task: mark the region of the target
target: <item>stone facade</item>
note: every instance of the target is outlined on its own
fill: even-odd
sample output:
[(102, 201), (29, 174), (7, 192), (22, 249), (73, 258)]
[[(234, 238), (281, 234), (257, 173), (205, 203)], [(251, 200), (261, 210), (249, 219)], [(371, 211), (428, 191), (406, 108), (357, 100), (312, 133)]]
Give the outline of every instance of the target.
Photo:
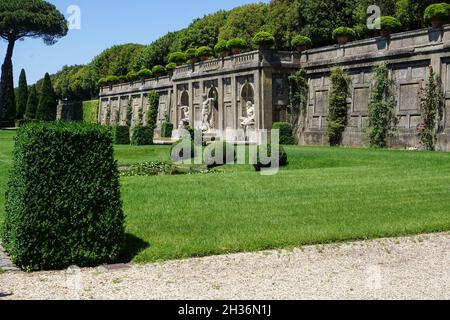
[(390, 146), (414, 147), (418, 145), (417, 126), (421, 120), (419, 91), (424, 87), (429, 64), (442, 76), (446, 101), (445, 117), (442, 125), (445, 129), (439, 138), (439, 149), (450, 151), (450, 25), (440, 29), (426, 29), (396, 34), (388, 38), (376, 38), (309, 50), (300, 55), (294, 52), (266, 51), (255, 51), (229, 57), (178, 67), (171, 76), (101, 88), (100, 95), (99, 123), (125, 123), (127, 115), (132, 113), (132, 124), (145, 121), (147, 110), (147, 92), (154, 90), (160, 93), (158, 128), (164, 120), (172, 122), (176, 130), (184, 122), (195, 128), (201, 128), (203, 119), (202, 107), (205, 99), (214, 99), (208, 117), (210, 125), (209, 133), (223, 139), (225, 130), (242, 128), (240, 118), (248, 116), (246, 106), (250, 101), (255, 107), (255, 129), (271, 129), (273, 122), (288, 120), (289, 89), (288, 76), (303, 66), (307, 71), (309, 87), (309, 97), (304, 131), (300, 133), (298, 139), (301, 144), (328, 144), (325, 132), (330, 84), (330, 69), (337, 65), (342, 66), (349, 74), (352, 81), (349, 100), (349, 123), (344, 134), (343, 145), (357, 146), (366, 144), (365, 128), (368, 122), (368, 105), (372, 82), (372, 67), (388, 61), (391, 73), (396, 81), (397, 97), (398, 133), (390, 140)]

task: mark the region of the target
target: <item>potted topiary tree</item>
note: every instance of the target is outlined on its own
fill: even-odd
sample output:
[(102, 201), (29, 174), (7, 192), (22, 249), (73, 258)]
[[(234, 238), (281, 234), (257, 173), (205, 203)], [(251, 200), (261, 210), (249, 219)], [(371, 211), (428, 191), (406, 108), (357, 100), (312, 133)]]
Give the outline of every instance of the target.
[(300, 53), (312, 47), (312, 42), (310, 38), (306, 36), (298, 35), (299, 36), (295, 36), (292, 41), (292, 47), (297, 49)]
[(166, 70), (164, 66), (160, 65), (157, 65), (153, 67), (152, 70), (153, 75), (157, 78), (166, 74)]
[(393, 32), (398, 31), (401, 27), (401, 23), (396, 18), (389, 16), (383, 16), (375, 20), (375, 25), (379, 24), (381, 28), (380, 31), (380, 35), (383, 37), (389, 37)]
[(254, 45), (259, 47), (260, 50), (268, 50), (274, 46), (275, 44), (275, 39), (272, 34), (268, 33), (270, 32), (260, 31), (262, 32), (259, 32), (254, 36), (252, 40)]
[(198, 62), (197, 51), (197, 49), (193, 48), (190, 48), (185, 51), (186, 59), (190, 61), (193, 64), (197, 62)]
[(174, 52), (170, 54), (169, 53), (168, 59), (169, 63), (175, 63), (177, 67), (178, 66), (182, 66), (181, 65), (186, 62), (186, 54), (182, 52)]
[(230, 52), (227, 41), (225, 40), (220, 40), (216, 45), (214, 48), (215, 53), (219, 56), (221, 57), (225, 57), (229, 56)]
[(137, 74), (139, 79), (143, 81), (143, 80), (152, 78), (153, 76), (153, 75), (152, 71), (146, 68), (142, 68)]
[(205, 61), (211, 58), (214, 54), (212, 49), (208, 46), (202, 46), (197, 49), (197, 57), (198, 57), (203, 61)]
[(424, 14), (424, 19), (427, 24), (431, 24), (433, 28), (439, 28), (443, 26), (445, 24), (450, 22), (450, 4), (446, 3), (436, 3), (438, 4), (433, 4), (427, 7)]
[(337, 40), (338, 44), (340, 45), (344, 45), (349, 42), (349, 41), (355, 37), (355, 31), (351, 28), (341, 26), (343, 27), (341, 27), (334, 29), (332, 36), (333, 36), (333, 39)]
[(233, 39), (229, 39), (227, 43), (233, 55), (234, 54), (240, 54), (242, 50), (246, 49), (247, 47), (247, 43), (245, 39), (239, 38), (235, 38)]
[(167, 64), (165, 68), (168, 73), (172, 74), (176, 67), (177, 67), (176, 63), (172, 62), (171, 62)]
[(135, 71), (130, 71), (129, 73), (128, 71), (127, 77), (128, 81), (133, 82), (137, 80), (138, 80), (139, 76), (138, 78), (138, 73)]

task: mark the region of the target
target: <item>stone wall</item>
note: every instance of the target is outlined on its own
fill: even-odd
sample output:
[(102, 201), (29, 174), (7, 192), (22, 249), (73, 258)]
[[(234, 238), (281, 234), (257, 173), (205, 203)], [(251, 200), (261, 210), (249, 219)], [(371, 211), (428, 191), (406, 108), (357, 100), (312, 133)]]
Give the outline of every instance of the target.
[(347, 71), (351, 78), (350, 96), (348, 100), (349, 110), (349, 123), (344, 134), (343, 144), (347, 146), (358, 146), (367, 144), (367, 138), (365, 132), (368, 122), (368, 106), (372, 83), (372, 67), (384, 62), (389, 63), (389, 69), (396, 82), (397, 100), (397, 114), (399, 118), (398, 131), (388, 144), (393, 147), (417, 147), (419, 143), (416, 127), (421, 121), (420, 98), (420, 91), (424, 86), (429, 73), (428, 66), (432, 65), (435, 71), (442, 76), (446, 100), (445, 120), (442, 122), (446, 129), (439, 139), (439, 148), (443, 150), (450, 150), (448, 135), (450, 131), (450, 34), (450, 25), (441, 29), (427, 29), (410, 32), (395, 34), (388, 38), (376, 38), (354, 42), (341, 46), (337, 45), (307, 51), (301, 58), (301, 65), (307, 70), (309, 85), (309, 98), (306, 130), (298, 137), (302, 144), (320, 144), (324, 145), (328, 143), (325, 131), (327, 125), (326, 118), (330, 88), (330, 69), (335, 66), (340, 66)]

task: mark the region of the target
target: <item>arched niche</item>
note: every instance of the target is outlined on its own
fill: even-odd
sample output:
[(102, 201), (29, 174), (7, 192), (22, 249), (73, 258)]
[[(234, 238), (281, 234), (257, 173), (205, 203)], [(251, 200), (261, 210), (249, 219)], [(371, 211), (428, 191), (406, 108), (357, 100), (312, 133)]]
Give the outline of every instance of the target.
[(247, 110), (246, 105), (249, 100), (253, 105), (255, 103), (254, 90), (253, 85), (249, 83), (247, 83), (242, 87), (241, 92), (241, 116), (246, 117), (247, 115)]
[(208, 94), (208, 98), (213, 98), (214, 100), (212, 103), (212, 108), (210, 116), (210, 124), (212, 125), (212, 129), (219, 129), (219, 95), (218, 90), (214, 87), (213, 87), (209, 90)]

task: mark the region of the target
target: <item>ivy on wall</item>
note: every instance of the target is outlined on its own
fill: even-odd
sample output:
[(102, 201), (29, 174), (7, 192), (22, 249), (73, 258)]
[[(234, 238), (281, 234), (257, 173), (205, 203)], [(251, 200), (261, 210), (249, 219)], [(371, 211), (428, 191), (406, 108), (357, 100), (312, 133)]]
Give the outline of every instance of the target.
[(151, 91), (148, 95), (148, 105), (149, 109), (148, 110), (146, 122), (152, 135), (152, 140), (153, 138), (153, 134), (157, 127), (158, 108), (159, 104), (159, 94), (155, 91)]
[(349, 95), (349, 91), (350, 79), (346, 72), (341, 67), (336, 67), (331, 70), (331, 80), (332, 86), (330, 94), (328, 112), (327, 116), (328, 126), (326, 132), (331, 146), (341, 145), (343, 133), (348, 122), (348, 108), (347, 99)]
[(442, 82), (440, 76), (435, 74), (435, 73), (431, 65), (428, 69), (430, 73), (425, 87), (422, 91), (421, 107), (423, 124), (422, 122), (418, 127), (418, 132), (421, 143), (425, 149), (432, 151), (435, 150), (437, 139), (437, 135), (441, 129), (440, 125), (443, 118), (444, 102), (444, 96), (442, 88)]
[(288, 77), (289, 87), (289, 105), (290, 123), (293, 128), (293, 133), (295, 137), (297, 135), (298, 131), (302, 131), (305, 127), (305, 122), (307, 110), (308, 89), (308, 82), (306, 72), (302, 67), (300, 70)]
[(83, 101), (82, 104), (82, 113), (83, 121), (87, 123), (92, 123), (94, 124), (98, 122), (98, 112), (99, 100), (92, 100), (90, 101)]
[(395, 96), (395, 83), (392, 77), (390, 76), (387, 64), (382, 64), (382, 65), (374, 67), (373, 71), (374, 77), (374, 83), (372, 89), (368, 108), (369, 114), (369, 123), (367, 131), (369, 138), (371, 147), (383, 148), (387, 146), (387, 138), (393, 134), (398, 123), (398, 119), (395, 114), (397, 103)]

